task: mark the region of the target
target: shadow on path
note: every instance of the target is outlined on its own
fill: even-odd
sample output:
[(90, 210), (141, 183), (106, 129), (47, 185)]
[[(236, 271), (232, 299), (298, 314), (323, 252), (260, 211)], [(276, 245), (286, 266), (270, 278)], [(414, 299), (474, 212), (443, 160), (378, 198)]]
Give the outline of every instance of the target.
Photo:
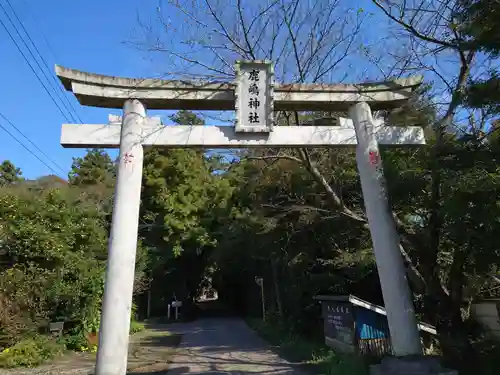
[(169, 371), (167, 375), (196, 374), (261, 374), (265, 375), (282, 374), (298, 375), (303, 374), (296, 364), (289, 363), (273, 352), (271, 347), (264, 341), (239, 318), (227, 318), (223, 319), (201, 319), (195, 322), (175, 326), (170, 328), (171, 331), (182, 334), (183, 338)]

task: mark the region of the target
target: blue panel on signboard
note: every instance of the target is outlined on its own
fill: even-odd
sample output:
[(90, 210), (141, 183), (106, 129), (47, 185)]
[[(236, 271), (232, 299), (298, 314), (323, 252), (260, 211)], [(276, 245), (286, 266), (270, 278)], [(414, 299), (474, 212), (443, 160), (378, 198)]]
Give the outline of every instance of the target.
[(357, 337), (361, 339), (375, 339), (386, 338), (388, 335), (388, 330), (386, 325), (384, 321), (384, 317), (372, 311), (362, 308), (356, 308), (356, 329)]

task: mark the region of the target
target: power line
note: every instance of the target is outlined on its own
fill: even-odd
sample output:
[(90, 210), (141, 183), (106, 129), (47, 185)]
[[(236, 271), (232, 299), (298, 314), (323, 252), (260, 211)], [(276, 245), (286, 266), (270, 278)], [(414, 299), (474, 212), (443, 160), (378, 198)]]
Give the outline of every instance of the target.
[[(32, 51), (19, 31), (17, 27), (4, 7), (0, 2), (0, 8), (1, 8), (14, 29), (17, 35), (21, 40), (28, 52), (31, 56), (42, 73), (47, 81), (47, 82), (70, 115), (74, 121), (75, 119), (71, 111), (63, 100), (62, 101), (57, 91), (51, 83), (46, 73), (34, 55)], [(21, 22), (21, 26), (24, 27)], [(30, 38), (28, 34), (28, 38)]]
[[(73, 112), (66, 106), (65, 106), (67, 110), (75, 115), (78, 119), (80, 123), (84, 123), (83, 122), (72, 104), (67, 97), (65, 91), (61, 88), (60, 84), (54, 76), (51, 71), (46, 61), (40, 52), (35, 43), (21, 21), (12, 5), (9, 0), (6, 0), (8, 5), (9, 6), (17, 21), (33, 46), (48, 72), (50, 76), (54, 82), (56, 87), (61, 91), (62, 95), (66, 102), (71, 108)], [(52, 52), (52, 50), (46, 39), (45, 40)], [(39, 65), (40, 70), (43, 72)], [(44, 74), (46, 78), (48, 77)]]
[[(33, 13), (29, 12), (29, 10), (28, 9), (28, 13), (30, 13), (31, 17), (38, 27), (38, 30), (40, 34), (44, 40), (46, 45), (47, 45), (48, 49), (52, 56), (55, 62), (56, 61), (58, 60), (56, 54), (47, 39), (43, 31), (42, 27), (40, 27), (40, 24), (36, 19)], [(25, 7), (29, 9), (30, 8), (30, 4), (25, 0), (23, 0)]]
[[(41, 84), (56, 106), (63, 117), (69, 122), (72, 122), (68, 118), (52, 95), (31, 64), (24, 53), (21, 49), (12, 35), (6, 26), (4, 22), (0, 19), (0, 23), (3, 27), (15, 45), (17, 49), (23, 57), (26, 62), (29, 66)], [(5, 10), (2, 6), (2, 8), (5, 13)]]
[(44, 156), (53, 164), (64, 174), (66, 173), (62, 167), (58, 165), (55, 161), (42, 150), (30, 139), (14, 124), (3, 114), (0, 111), (0, 117), (1, 117), (15, 129), (24, 138), (39, 152)]
[(44, 161), (37, 155), (25, 145), (16, 137), (0, 123), (0, 128), (2, 129), (8, 134), (16, 141), (25, 149), (31, 154), (35, 157), (48, 168), (55, 174), (57, 175), (57, 172), (49, 165)]

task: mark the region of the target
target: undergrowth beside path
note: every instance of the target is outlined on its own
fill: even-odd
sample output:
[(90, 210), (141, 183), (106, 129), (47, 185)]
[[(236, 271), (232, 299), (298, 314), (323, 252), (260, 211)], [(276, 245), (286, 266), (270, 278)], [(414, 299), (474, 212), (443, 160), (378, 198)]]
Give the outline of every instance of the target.
[[(36, 338), (34, 342), (24, 342), (31, 349), (16, 348), (18, 357), (15, 363), (2, 363), (4, 369), (0, 368), (0, 375), (50, 375), (55, 374), (66, 375), (86, 375), (93, 372), (96, 354), (92, 352), (68, 352), (64, 355), (54, 357), (55, 354), (62, 354), (63, 345), (59, 343), (59, 353), (49, 345), (55, 345), (53, 340)], [(136, 374), (167, 371), (175, 351), (181, 340), (181, 335), (169, 332), (166, 325), (147, 324), (145, 329), (131, 336), (129, 348), (128, 363), (129, 374)], [(7, 353), (3, 353), (4, 358), (8, 358), (5, 354), (12, 354), (13, 347)], [(50, 348), (51, 355), (43, 356)]]
[(261, 320), (257, 319), (247, 319), (247, 324), (276, 349), (282, 357), (291, 362), (300, 362), (308, 372), (317, 375), (368, 375), (368, 368), (363, 359), (358, 356), (338, 353), (327, 347), (324, 343), (308, 340), (293, 333), (287, 328), (271, 323), (267, 324)]

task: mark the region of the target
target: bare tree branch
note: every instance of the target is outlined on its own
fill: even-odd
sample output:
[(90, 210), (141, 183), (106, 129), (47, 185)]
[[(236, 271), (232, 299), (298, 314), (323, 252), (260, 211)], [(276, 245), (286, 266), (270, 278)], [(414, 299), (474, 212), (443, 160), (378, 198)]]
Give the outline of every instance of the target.
[(278, 154), (278, 155), (258, 156), (249, 156), (245, 158), (248, 160), (257, 160), (284, 159), (291, 160), (299, 163), (302, 164), (302, 160), (293, 156), (284, 154)]
[(257, 60), (249, 40), (249, 32), (246, 27), (243, 15), (243, 12), (241, 4), (241, 0), (237, 0), (237, 7), (239, 18), (241, 25), (246, 45), (248, 49), (248, 52), (253, 60)]
[(217, 23), (220, 27), (222, 31), (222, 35), (228, 40), (239, 50), (243, 52), (244, 56), (250, 55), (250, 51), (244, 49), (229, 33), (226, 28), (224, 24), (217, 15), (210, 4), (209, 0), (205, 0), (205, 2), (212, 16)]
[(380, 2), (381, 1), (373, 0), (371, 1), (388, 17), (400, 25), (417, 38), (452, 49), (457, 49), (456, 45), (453, 44), (446, 41), (440, 40), (421, 33), (411, 24), (407, 23), (403, 20), (404, 13), (398, 18), (391, 14), (391, 12), (384, 7)]

